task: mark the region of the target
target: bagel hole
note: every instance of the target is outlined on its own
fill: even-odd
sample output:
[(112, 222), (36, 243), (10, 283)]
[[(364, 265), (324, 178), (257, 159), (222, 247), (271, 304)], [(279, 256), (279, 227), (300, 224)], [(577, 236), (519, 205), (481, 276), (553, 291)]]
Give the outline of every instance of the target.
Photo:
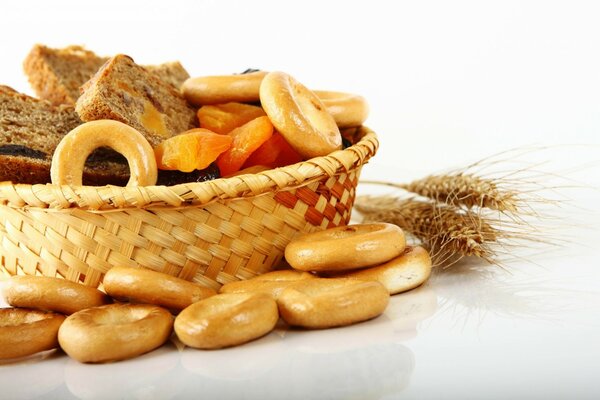
[(129, 179), (130, 175), (129, 166), (127, 160), (123, 155), (108, 147), (102, 147), (93, 151), (86, 160), (83, 176), (83, 184), (90, 186), (103, 186), (110, 183), (114, 185), (125, 186)]

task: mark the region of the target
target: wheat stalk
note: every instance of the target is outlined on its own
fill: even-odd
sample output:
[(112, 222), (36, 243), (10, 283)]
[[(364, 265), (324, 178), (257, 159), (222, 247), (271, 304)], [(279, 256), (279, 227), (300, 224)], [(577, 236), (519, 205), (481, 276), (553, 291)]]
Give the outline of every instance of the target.
[(504, 235), (503, 231), (496, 229), (477, 213), (448, 205), (443, 205), (430, 201), (422, 201), (415, 198), (399, 198), (384, 196), (379, 197), (361, 196), (356, 199), (355, 207), (363, 215), (365, 222), (381, 221), (395, 224), (418, 239), (423, 244), (429, 248), (435, 265), (446, 265), (451, 259), (453, 263), (462, 257), (473, 256), (492, 262), (496, 254), (491, 244), (495, 242)]
[(396, 184), (387, 182), (373, 181), (365, 181), (365, 183), (376, 183), (394, 187), (408, 191), (434, 200), (452, 205), (470, 208), (478, 207), (501, 211), (512, 212), (517, 212), (518, 197), (515, 191), (502, 190), (494, 180), (480, 177), (470, 174), (454, 173), (456, 174), (435, 175), (431, 175), (422, 179), (416, 180), (408, 184)]

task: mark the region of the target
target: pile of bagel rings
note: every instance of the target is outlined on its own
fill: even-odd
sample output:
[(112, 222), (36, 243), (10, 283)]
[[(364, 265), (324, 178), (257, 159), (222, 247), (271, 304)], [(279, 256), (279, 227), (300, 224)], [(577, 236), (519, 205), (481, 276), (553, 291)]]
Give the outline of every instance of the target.
[(212, 289), (182, 279), (144, 268), (113, 267), (104, 275), (102, 291), (58, 278), (35, 276), (12, 276), (3, 289), (7, 303), (15, 308), (0, 308), (0, 360), (18, 358), (59, 347), (71, 357), (81, 362), (94, 363), (122, 360), (146, 353), (161, 346), (175, 333), (176, 337), (187, 346), (200, 349), (216, 349), (238, 345), (258, 338), (272, 331), (280, 318), (289, 326), (310, 329), (320, 329), (348, 325), (371, 319), (383, 313), (391, 295), (409, 290), (424, 283), (431, 274), (431, 260), (424, 248), (406, 246), (404, 233), (395, 225), (377, 223), (344, 226), (299, 236), (286, 247), (285, 256), (291, 268), (274, 271), (247, 280), (228, 283), (222, 286), (218, 294)]
[[(310, 90), (291, 76), (283, 72), (253, 71), (241, 74), (191, 78), (185, 81), (181, 88), (182, 94), (190, 104), (197, 107), (234, 102), (255, 103), (259, 102), (274, 127), (303, 160), (326, 155), (343, 147), (341, 129), (352, 129), (362, 125), (369, 113), (368, 104), (362, 96), (342, 92)], [(71, 131), (60, 142), (53, 155), (50, 174), (53, 184), (82, 186), (83, 169), (87, 158), (96, 148), (109, 147), (121, 154), (127, 159), (130, 170), (130, 178), (126, 186), (151, 186), (157, 184), (158, 172), (154, 151), (144, 136), (134, 128), (116, 120), (98, 120), (84, 123)]]

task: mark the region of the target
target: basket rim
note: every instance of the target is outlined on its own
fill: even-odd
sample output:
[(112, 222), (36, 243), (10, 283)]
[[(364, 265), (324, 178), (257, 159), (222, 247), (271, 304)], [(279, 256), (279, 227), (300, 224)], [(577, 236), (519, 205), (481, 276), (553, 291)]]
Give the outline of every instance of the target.
[(343, 150), (336, 151), (326, 156), (313, 158), (299, 163), (253, 174), (247, 174), (201, 182), (194, 182), (168, 186), (123, 187), (110, 185), (104, 186), (78, 186), (43, 184), (14, 184), (10, 182), (0, 182), (0, 204), (16, 208), (40, 208), (63, 209), (76, 207), (85, 210), (114, 210), (128, 208), (145, 208), (169, 206), (179, 207), (185, 205), (203, 205), (214, 201), (250, 197), (254, 197), (264, 193), (293, 188), (317, 180), (361, 167), (378, 151), (379, 143), (375, 132), (362, 125), (359, 129), (360, 140), (355, 144)]

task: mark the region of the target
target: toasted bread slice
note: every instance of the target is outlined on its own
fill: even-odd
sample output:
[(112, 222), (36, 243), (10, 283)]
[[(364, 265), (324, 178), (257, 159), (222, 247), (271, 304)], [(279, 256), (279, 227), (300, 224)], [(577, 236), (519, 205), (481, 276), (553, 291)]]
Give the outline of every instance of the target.
[(189, 74), (178, 60), (173, 62), (167, 62), (162, 64), (156, 65), (145, 65), (144, 67), (155, 74), (164, 81), (172, 85), (175, 89), (179, 90), (184, 82), (191, 76)]
[(80, 87), (93, 76), (108, 59), (107, 57), (99, 57), (95, 53), (80, 46), (70, 46), (60, 49), (55, 49), (40, 45), (35, 45), (24, 61), (23, 68), (28, 77), (29, 81), (37, 96), (41, 99), (47, 100), (56, 105), (65, 104), (74, 105), (80, 94)]
[(101, 119), (111, 119), (120, 121), (133, 127), (142, 133), (148, 140), (152, 146), (156, 146), (164, 140), (168, 138), (197, 126), (196, 112), (173, 86), (160, 79), (143, 67), (136, 64), (133, 59), (125, 55), (118, 55), (111, 58), (83, 87), (83, 92), (76, 103), (75, 109), (83, 121), (89, 121)]
[[(109, 58), (99, 56), (81, 46), (75, 45), (57, 49), (37, 44), (32, 49), (24, 61), (23, 67), (32, 87), (39, 98), (47, 100), (56, 105), (65, 104), (74, 105), (81, 93), (80, 87), (91, 78)], [(169, 62), (154, 66), (144, 66), (149, 70), (156, 74), (159, 78), (172, 85), (178, 90), (183, 82), (189, 78), (189, 74), (179, 62)]]
[[(72, 106), (54, 106), (50, 102), (39, 100), (17, 92), (6, 86), (0, 86), (0, 181), (8, 181), (31, 184), (50, 182), (50, 168), (52, 155), (60, 140), (71, 130), (82, 123)], [(125, 159), (117, 153), (106, 149), (101, 149), (89, 157), (84, 173), (84, 183), (91, 185), (102, 185), (109, 184), (122, 185), (126, 183), (129, 178), (129, 170)]]

